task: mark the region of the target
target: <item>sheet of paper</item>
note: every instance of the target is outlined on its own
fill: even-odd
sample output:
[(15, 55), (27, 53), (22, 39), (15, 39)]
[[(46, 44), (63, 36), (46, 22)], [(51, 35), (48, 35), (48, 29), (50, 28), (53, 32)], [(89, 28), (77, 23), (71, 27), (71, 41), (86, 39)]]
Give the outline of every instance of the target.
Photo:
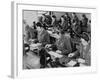
[(57, 39), (59, 39), (61, 37), (57, 34), (52, 34), (51, 36)]
[(56, 53), (61, 54), (61, 51), (59, 50), (57, 50)]
[(52, 34), (52, 31), (48, 31), (48, 30), (46, 31), (50, 34)]
[(79, 58), (76, 60), (80, 63), (85, 63), (85, 60), (81, 58)]
[(72, 60), (66, 65), (68, 65), (72, 67), (78, 62)]
[(63, 57), (63, 55), (61, 55), (55, 52), (51, 51), (47, 53), (49, 53), (49, 54), (59, 58)]

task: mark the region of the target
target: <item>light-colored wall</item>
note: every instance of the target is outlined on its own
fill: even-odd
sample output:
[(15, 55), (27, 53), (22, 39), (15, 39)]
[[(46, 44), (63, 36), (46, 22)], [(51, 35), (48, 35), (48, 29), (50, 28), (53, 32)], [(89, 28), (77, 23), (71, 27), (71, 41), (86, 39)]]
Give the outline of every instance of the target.
[(31, 26), (33, 22), (33, 21), (37, 21), (37, 11), (32, 11), (26, 10), (26, 12), (25, 10), (23, 14), (25, 15), (23, 15), (24, 19), (29, 26)]

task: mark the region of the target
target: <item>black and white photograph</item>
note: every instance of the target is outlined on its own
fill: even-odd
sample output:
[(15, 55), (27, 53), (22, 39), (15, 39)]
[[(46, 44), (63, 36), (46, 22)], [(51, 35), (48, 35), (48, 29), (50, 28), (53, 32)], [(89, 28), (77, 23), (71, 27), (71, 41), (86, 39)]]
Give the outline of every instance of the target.
[(22, 14), (23, 18), (22, 17), (23, 26), (22, 24), (23, 30), (23, 69), (31, 69), (56, 68), (63, 68), (76, 67), (80, 67), (91, 66), (91, 13), (66, 12), (52, 11), (33, 10), (23, 10)]

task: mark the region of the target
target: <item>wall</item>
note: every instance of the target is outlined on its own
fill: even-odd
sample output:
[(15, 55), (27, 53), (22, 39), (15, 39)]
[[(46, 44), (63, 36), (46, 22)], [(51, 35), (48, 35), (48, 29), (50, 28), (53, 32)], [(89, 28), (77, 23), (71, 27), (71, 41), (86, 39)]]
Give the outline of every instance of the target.
[(37, 19), (37, 13), (38, 15), (37, 11), (32, 11), (27, 10), (23, 11), (23, 13), (24, 16), (23, 17), (27, 24), (30, 26), (33, 24), (33, 21), (37, 21), (38, 17)]

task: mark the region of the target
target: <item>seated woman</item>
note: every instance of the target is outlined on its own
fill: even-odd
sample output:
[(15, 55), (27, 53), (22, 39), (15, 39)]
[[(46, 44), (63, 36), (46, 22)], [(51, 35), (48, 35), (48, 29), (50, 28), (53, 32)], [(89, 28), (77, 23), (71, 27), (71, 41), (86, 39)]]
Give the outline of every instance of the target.
[(72, 52), (71, 40), (70, 35), (67, 31), (65, 35), (65, 31), (62, 30), (60, 36), (60, 37), (56, 43), (58, 50), (62, 51), (62, 55), (63, 54), (67, 55)]
[(37, 39), (37, 30), (33, 28), (28, 25), (25, 27), (24, 36), (24, 43), (30, 44), (31, 43), (31, 39), (32, 40), (35, 39), (33, 40)]
[(91, 64), (91, 40), (89, 35), (87, 34), (89, 33), (84, 32), (82, 35), (81, 41), (82, 49), (81, 54), (82, 58), (84, 58), (86, 62), (86, 65), (90, 66)]
[(37, 30), (32, 28), (32, 27), (29, 28), (30, 38), (32, 39), (36, 39), (37, 37)]
[(78, 58), (79, 57), (85, 60), (85, 64), (89, 66), (90, 66), (91, 62), (90, 63), (91, 59), (91, 54), (90, 50), (91, 52), (90, 47), (91, 47), (90, 44), (91, 46), (91, 41), (87, 33), (83, 33), (81, 39), (80, 40), (81, 42), (76, 45), (76, 51), (73, 52), (68, 55), (68, 57), (73, 58)]
[(44, 46), (48, 43), (49, 45), (50, 41), (50, 36), (48, 32), (46, 31), (44, 26), (42, 26), (42, 24), (38, 22), (37, 25), (38, 37), (38, 41), (44, 45)]

